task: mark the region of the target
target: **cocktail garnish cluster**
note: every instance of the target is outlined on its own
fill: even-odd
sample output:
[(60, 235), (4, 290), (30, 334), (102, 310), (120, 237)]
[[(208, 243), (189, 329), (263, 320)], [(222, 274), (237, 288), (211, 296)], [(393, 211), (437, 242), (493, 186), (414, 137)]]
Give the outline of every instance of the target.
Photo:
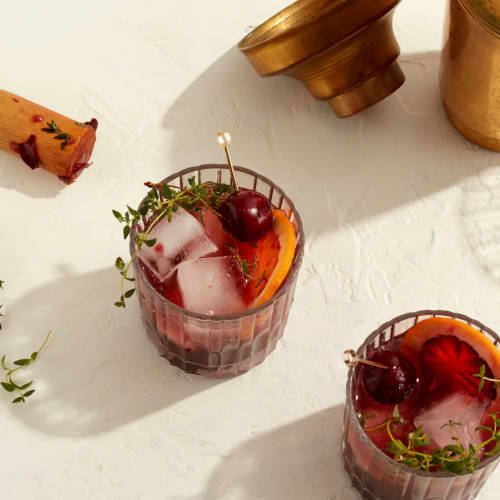
[(254, 190), (239, 187), (229, 153), (230, 135), (222, 131), (218, 136), (219, 143), (225, 147), (231, 174), (231, 184), (210, 182), (197, 184), (195, 177), (189, 178), (186, 186), (163, 183), (144, 183), (150, 189), (145, 202), (136, 211), (129, 206), (124, 214), (113, 209), (114, 218), (124, 224), (123, 233), (124, 238), (134, 235), (134, 251), (128, 264), (119, 256), (114, 264), (122, 276), (120, 300), (114, 304), (118, 307), (126, 307), (126, 300), (135, 293), (135, 288), (125, 289), (125, 281), (136, 281), (130, 274), (132, 264), (136, 259), (144, 275), (156, 291), (175, 305), (197, 313), (209, 315), (224, 315), (240, 313), (258, 306), (270, 299), (283, 283), (292, 264), (296, 243), (295, 228), (283, 211), (273, 207), (266, 197)]
[(359, 423), (375, 446), (396, 461), (414, 469), (433, 472), (472, 473), (482, 460), (500, 453), (500, 400), (497, 393), (497, 385), (500, 381), (500, 353), (493, 343), (480, 331), (460, 321), (449, 318), (434, 317), (419, 322), (405, 333), (391, 339), (369, 353), (367, 361), (379, 363), (383, 368), (356, 363), (354, 378), (355, 406)]

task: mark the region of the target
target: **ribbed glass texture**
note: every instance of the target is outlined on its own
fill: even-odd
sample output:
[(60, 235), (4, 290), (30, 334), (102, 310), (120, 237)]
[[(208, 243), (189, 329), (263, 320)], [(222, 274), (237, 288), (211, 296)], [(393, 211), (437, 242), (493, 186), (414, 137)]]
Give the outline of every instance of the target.
[[(497, 466), (499, 456), (492, 457), (480, 463), (473, 474), (432, 473), (423, 471), (417, 471), (393, 461), (375, 446), (366, 435), (359, 423), (353, 403), (354, 370), (350, 368), (347, 386), (347, 396), (344, 419), (343, 450), (344, 466), (351, 480), (353, 488), (366, 500), (471, 500), (476, 498), (485, 482)], [(495, 332), (473, 319), (446, 311), (420, 311), (403, 315), (384, 325), (371, 334), (357, 352), (360, 358), (367, 359), (370, 352), (391, 338), (403, 334), (416, 323), (434, 316), (450, 317), (465, 322), (483, 333), (498, 347), (499, 337)]]
[[(296, 283), (304, 251), (304, 235), (300, 217), (291, 201), (280, 188), (263, 176), (245, 168), (236, 167), (239, 187), (257, 191), (266, 196), (275, 207), (284, 211), (296, 230), (297, 242), (293, 263), (285, 280), (275, 295), (261, 306), (243, 313), (224, 316), (209, 316), (188, 311), (173, 304), (160, 295), (150, 284), (142, 271), (137, 259), (133, 260), (136, 280), (136, 290), (139, 301), (143, 323), (149, 340), (156, 348), (159, 354), (175, 366), (186, 372), (210, 378), (221, 378), (239, 375), (262, 363), (275, 348), (284, 331), (293, 300)], [(210, 182), (231, 184), (228, 166), (211, 164), (188, 168), (169, 177), (162, 181), (175, 186), (187, 186), (189, 178), (194, 176), (198, 184)], [(135, 251), (135, 234), (138, 228), (132, 227), (130, 248), (131, 256)]]

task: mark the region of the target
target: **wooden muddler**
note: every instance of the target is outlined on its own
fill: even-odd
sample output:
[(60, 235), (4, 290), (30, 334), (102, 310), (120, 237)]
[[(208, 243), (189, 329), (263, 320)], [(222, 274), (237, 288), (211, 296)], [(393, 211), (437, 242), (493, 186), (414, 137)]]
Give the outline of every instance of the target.
[(96, 139), (97, 120), (94, 119), (84, 124), (41, 106), (9, 92), (0, 90), (0, 150), (17, 157), (24, 161), (31, 169), (42, 168), (56, 175), (64, 182), (69, 184), (74, 181), (89, 164)]

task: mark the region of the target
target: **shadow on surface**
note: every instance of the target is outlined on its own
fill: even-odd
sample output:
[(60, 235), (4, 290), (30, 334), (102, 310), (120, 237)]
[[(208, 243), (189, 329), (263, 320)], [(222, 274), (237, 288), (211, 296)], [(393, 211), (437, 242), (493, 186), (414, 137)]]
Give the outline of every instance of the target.
[(310, 416), (278, 429), (262, 434), (256, 434), (251, 440), (235, 449), (223, 458), (218, 467), (208, 480), (208, 487), (202, 498), (206, 500), (230, 499), (251, 500), (303, 499), (312, 500), (356, 500), (356, 496), (344, 471), (341, 450), (344, 405), (338, 405)]
[[(11, 351), (24, 356), (39, 348), (49, 328), (53, 333), (46, 348), (34, 366), (18, 374), (19, 381), (35, 380), (33, 387), (37, 391), (26, 404), (13, 406), (8, 398), (3, 399), (4, 403), (15, 409), (15, 416), (27, 425), (50, 435), (63, 436), (85, 436), (106, 432), (171, 406), (180, 401), (220, 383), (185, 374), (160, 357), (148, 341), (141, 322), (138, 302), (134, 298), (126, 309), (119, 309), (113, 306), (119, 289), (119, 276), (116, 269), (105, 269), (88, 275), (66, 276), (31, 292), (9, 307), (9, 313), (5, 318), (3, 335), (12, 338)], [(8, 356), (7, 362), (15, 359)]]
[(67, 186), (54, 175), (46, 171), (39, 169), (33, 171), (18, 158), (0, 151), (0, 187), (18, 191), (32, 198), (53, 198)]
[(288, 77), (260, 78), (235, 46), (211, 66), (185, 90), (165, 116), (163, 126), (174, 133), (174, 146), (170, 152), (171, 162), (179, 168), (223, 159), (223, 152), (217, 145), (214, 134), (223, 127), (233, 135), (232, 154), (235, 163), (258, 171), (280, 185), (302, 212), (306, 233), (335, 230), (347, 224), (355, 224), (410, 203), (422, 203), (433, 194), (458, 184), (485, 168), (491, 152), (476, 148), (466, 141), (454, 130), (444, 113), (438, 83), (439, 52), (402, 56), (399, 61), (408, 80), (400, 90), (385, 101), (356, 116), (343, 120), (336, 118), (327, 104), (315, 101), (301, 84)]

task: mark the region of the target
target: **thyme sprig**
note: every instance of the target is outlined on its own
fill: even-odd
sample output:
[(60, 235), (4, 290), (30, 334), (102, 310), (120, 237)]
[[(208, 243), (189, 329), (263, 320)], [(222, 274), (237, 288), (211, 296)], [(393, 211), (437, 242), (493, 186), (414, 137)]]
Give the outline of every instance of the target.
[(407, 421), (400, 416), (399, 410), (396, 405), (393, 414), (393, 418), (386, 417), (385, 421), (380, 425), (371, 429), (365, 429), (365, 433), (385, 428), (390, 439), (386, 446), (386, 451), (394, 456), (394, 460), (414, 469), (428, 471), (435, 466), (438, 470), (459, 474), (463, 472), (472, 473), (480, 461), (480, 457), (475, 455), (483, 448), (492, 442), (496, 442), (494, 449), (489, 452), (483, 452), (487, 456), (493, 456), (500, 453), (500, 421), (497, 417), (500, 412), (489, 414), (493, 421), (493, 427), (481, 426), (475, 428), (476, 432), (482, 429), (491, 433), (491, 437), (477, 446), (470, 444), (468, 450), (461, 444), (455, 427), (463, 424), (450, 421), (442, 425), (441, 429), (449, 425), (453, 432), (452, 440), (456, 443), (448, 445), (441, 449), (434, 449), (430, 452), (417, 451), (417, 448), (424, 447), (429, 444), (429, 436), (423, 432), (425, 426), (421, 425), (416, 431), (408, 433), (408, 446), (400, 440), (395, 438), (393, 432), (400, 425), (408, 425)]
[(24, 392), (34, 382), (32, 381), (20, 386), (12, 380), (12, 374), (18, 370), (27, 366), (36, 361), (38, 356), (45, 346), (51, 334), (50, 330), (43, 344), (39, 350), (32, 353), (30, 357), (17, 360), (13, 362), (16, 368), (8, 368), (6, 365), (6, 358), (5, 354), (1, 360), (2, 367), (6, 372), (6, 382), (1, 383), (2, 387), (9, 393), (17, 391), (20, 395), (12, 401), (14, 403), (25, 402), (27, 398), (31, 396), (36, 390), (31, 390)]
[(66, 146), (69, 142), (71, 138), (72, 138), (70, 134), (64, 133), (59, 129), (54, 121), (55, 120), (51, 120), (51, 123), (47, 122), (45, 123), (49, 126), (41, 129), (41, 130), (48, 133), (55, 133), (59, 134), (55, 136), (54, 139), (63, 141), (61, 144), (61, 149), (64, 150)]
[(494, 383), (495, 390), (500, 382), (500, 380), (486, 377), (485, 374), (486, 366), (482, 365), (480, 369), (480, 373), (478, 374), (474, 374), (473, 377), (482, 379), (479, 381), (478, 392), (481, 392), (483, 388), (485, 381), (489, 381)]
[(265, 269), (258, 279), (255, 275), (256, 266), (258, 262), (258, 256), (254, 253), (253, 262), (249, 265), (246, 259), (244, 259), (240, 256), (237, 248), (230, 245), (225, 246), (231, 251), (238, 261), (241, 267), (242, 273), (247, 279), (253, 282), (256, 281), (257, 283), (255, 288), (258, 288), (261, 284), (265, 277), (266, 271)]
[[(173, 215), (180, 207), (192, 212), (202, 212), (207, 208), (220, 218), (224, 219), (218, 211), (223, 202), (234, 192), (234, 188), (226, 184), (215, 184), (211, 182), (197, 185), (194, 177), (188, 179), (190, 188), (158, 183), (145, 182), (145, 186), (150, 188), (146, 201), (137, 211), (127, 205), (127, 210), (124, 215), (113, 209), (113, 214), (118, 221), (125, 224), (123, 231), (124, 240), (129, 237), (132, 225), (143, 223), (145, 227), (136, 232), (136, 249), (128, 264), (120, 257), (116, 258), (115, 266), (121, 273), (121, 294), (120, 301), (115, 302), (115, 306), (126, 308), (125, 300), (131, 297), (135, 293), (135, 288), (124, 291), (125, 280), (132, 282), (136, 279), (128, 276), (131, 266), (143, 244), (152, 248), (156, 243), (156, 238), (148, 238), (150, 233), (157, 223), (166, 218), (170, 223)], [(200, 216), (202, 224), (204, 224), (202, 213)]]

